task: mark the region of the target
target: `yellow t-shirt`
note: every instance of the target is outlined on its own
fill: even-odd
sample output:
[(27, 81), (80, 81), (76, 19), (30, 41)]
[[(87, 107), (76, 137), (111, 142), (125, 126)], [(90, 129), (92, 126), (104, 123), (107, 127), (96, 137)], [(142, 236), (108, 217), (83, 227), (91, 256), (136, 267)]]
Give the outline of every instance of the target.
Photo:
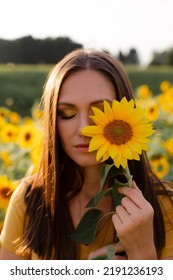
[[(12, 253), (16, 253), (16, 242), (13, 242), (23, 236), (24, 228), (26, 224), (25, 217), (26, 206), (24, 200), (24, 196), (26, 189), (26, 185), (23, 183), (21, 183), (14, 192), (10, 200), (7, 213), (5, 219), (4, 225), (1, 233), (0, 240), (1, 245)], [(84, 260), (88, 258), (88, 254), (93, 251), (101, 247), (114, 243), (114, 235), (115, 233), (113, 224), (110, 217), (101, 230), (98, 234), (96, 238), (94, 243), (89, 245), (80, 245), (79, 259)], [(168, 197), (161, 195), (163, 196), (159, 196), (159, 200), (164, 214), (164, 218), (166, 229), (166, 244), (162, 254), (162, 258), (171, 257), (173, 256), (173, 207)], [(38, 256), (32, 251), (31, 256), (31, 260), (37, 260)], [(172, 223), (171, 225), (170, 220)]]

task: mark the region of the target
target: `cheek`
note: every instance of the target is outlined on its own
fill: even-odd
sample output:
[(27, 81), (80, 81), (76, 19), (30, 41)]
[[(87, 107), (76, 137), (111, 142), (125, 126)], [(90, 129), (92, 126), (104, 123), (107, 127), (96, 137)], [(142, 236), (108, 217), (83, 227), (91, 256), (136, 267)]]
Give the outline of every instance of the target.
[(67, 144), (71, 138), (72, 134), (72, 126), (67, 125), (69, 124), (62, 123), (60, 122), (57, 127), (58, 131), (58, 133), (60, 140), (62, 144)]

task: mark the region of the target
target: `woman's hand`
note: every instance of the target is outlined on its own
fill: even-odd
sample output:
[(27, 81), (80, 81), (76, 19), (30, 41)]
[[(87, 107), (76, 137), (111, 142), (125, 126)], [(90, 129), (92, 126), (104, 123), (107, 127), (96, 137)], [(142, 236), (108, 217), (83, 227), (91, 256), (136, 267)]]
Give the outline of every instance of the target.
[(153, 221), (154, 211), (152, 207), (148, 201), (144, 197), (142, 193), (133, 180), (132, 188), (124, 187), (119, 188), (119, 192), (124, 195), (120, 205), (117, 206), (115, 210), (117, 213), (112, 216), (112, 220), (117, 233), (117, 237), (118, 237), (123, 247), (126, 252), (129, 259), (157, 259), (157, 255), (156, 250), (154, 243), (153, 230)]
[[(116, 253), (114, 259), (115, 260), (127, 260), (127, 256), (124, 250), (124, 249), (120, 243), (116, 243), (118, 244), (112, 244), (112, 246), (116, 247)], [(95, 259), (95, 258), (107, 255), (107, 252), (108, 246), (103, 246), (105, 247), (102, 247), (94, 251), (89, 254), (88, 259)]]

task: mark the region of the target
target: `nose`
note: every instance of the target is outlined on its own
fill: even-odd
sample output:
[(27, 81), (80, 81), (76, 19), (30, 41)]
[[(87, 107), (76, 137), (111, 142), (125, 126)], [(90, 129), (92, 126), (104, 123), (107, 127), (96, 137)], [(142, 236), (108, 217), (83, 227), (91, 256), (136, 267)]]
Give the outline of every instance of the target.
[(93, 123), (94, 122), (90, 119), (88, 114), (84, 114), (86, 115), (81, 115), (79, 120), (78, 133), (78, 134), (82, 136), (81, 132), (82, 128), (86, 127), (84, 126), (92, 125)]

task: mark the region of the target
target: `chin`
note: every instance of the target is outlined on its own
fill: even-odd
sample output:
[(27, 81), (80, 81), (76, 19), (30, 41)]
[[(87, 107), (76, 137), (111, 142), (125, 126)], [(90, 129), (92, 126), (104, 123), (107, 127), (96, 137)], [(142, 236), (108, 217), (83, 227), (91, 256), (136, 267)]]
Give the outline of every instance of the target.
[(100, 163), (101, 162), (97, 162), (96, 159), (96, 155), (94, 154), (88, 154), (90, 155), (85, 155), (77, 157), (73, 155), (72, 157), (71, 155), (71, 159), (79, 166), (85, 168), (93, 166), (98, 166)]
[(76, 164), (79, 166), (84, 168), (96, 166), (100, 165), (100, 163), (95, 161), (79, 161), (77, 162), (76, 160)]

